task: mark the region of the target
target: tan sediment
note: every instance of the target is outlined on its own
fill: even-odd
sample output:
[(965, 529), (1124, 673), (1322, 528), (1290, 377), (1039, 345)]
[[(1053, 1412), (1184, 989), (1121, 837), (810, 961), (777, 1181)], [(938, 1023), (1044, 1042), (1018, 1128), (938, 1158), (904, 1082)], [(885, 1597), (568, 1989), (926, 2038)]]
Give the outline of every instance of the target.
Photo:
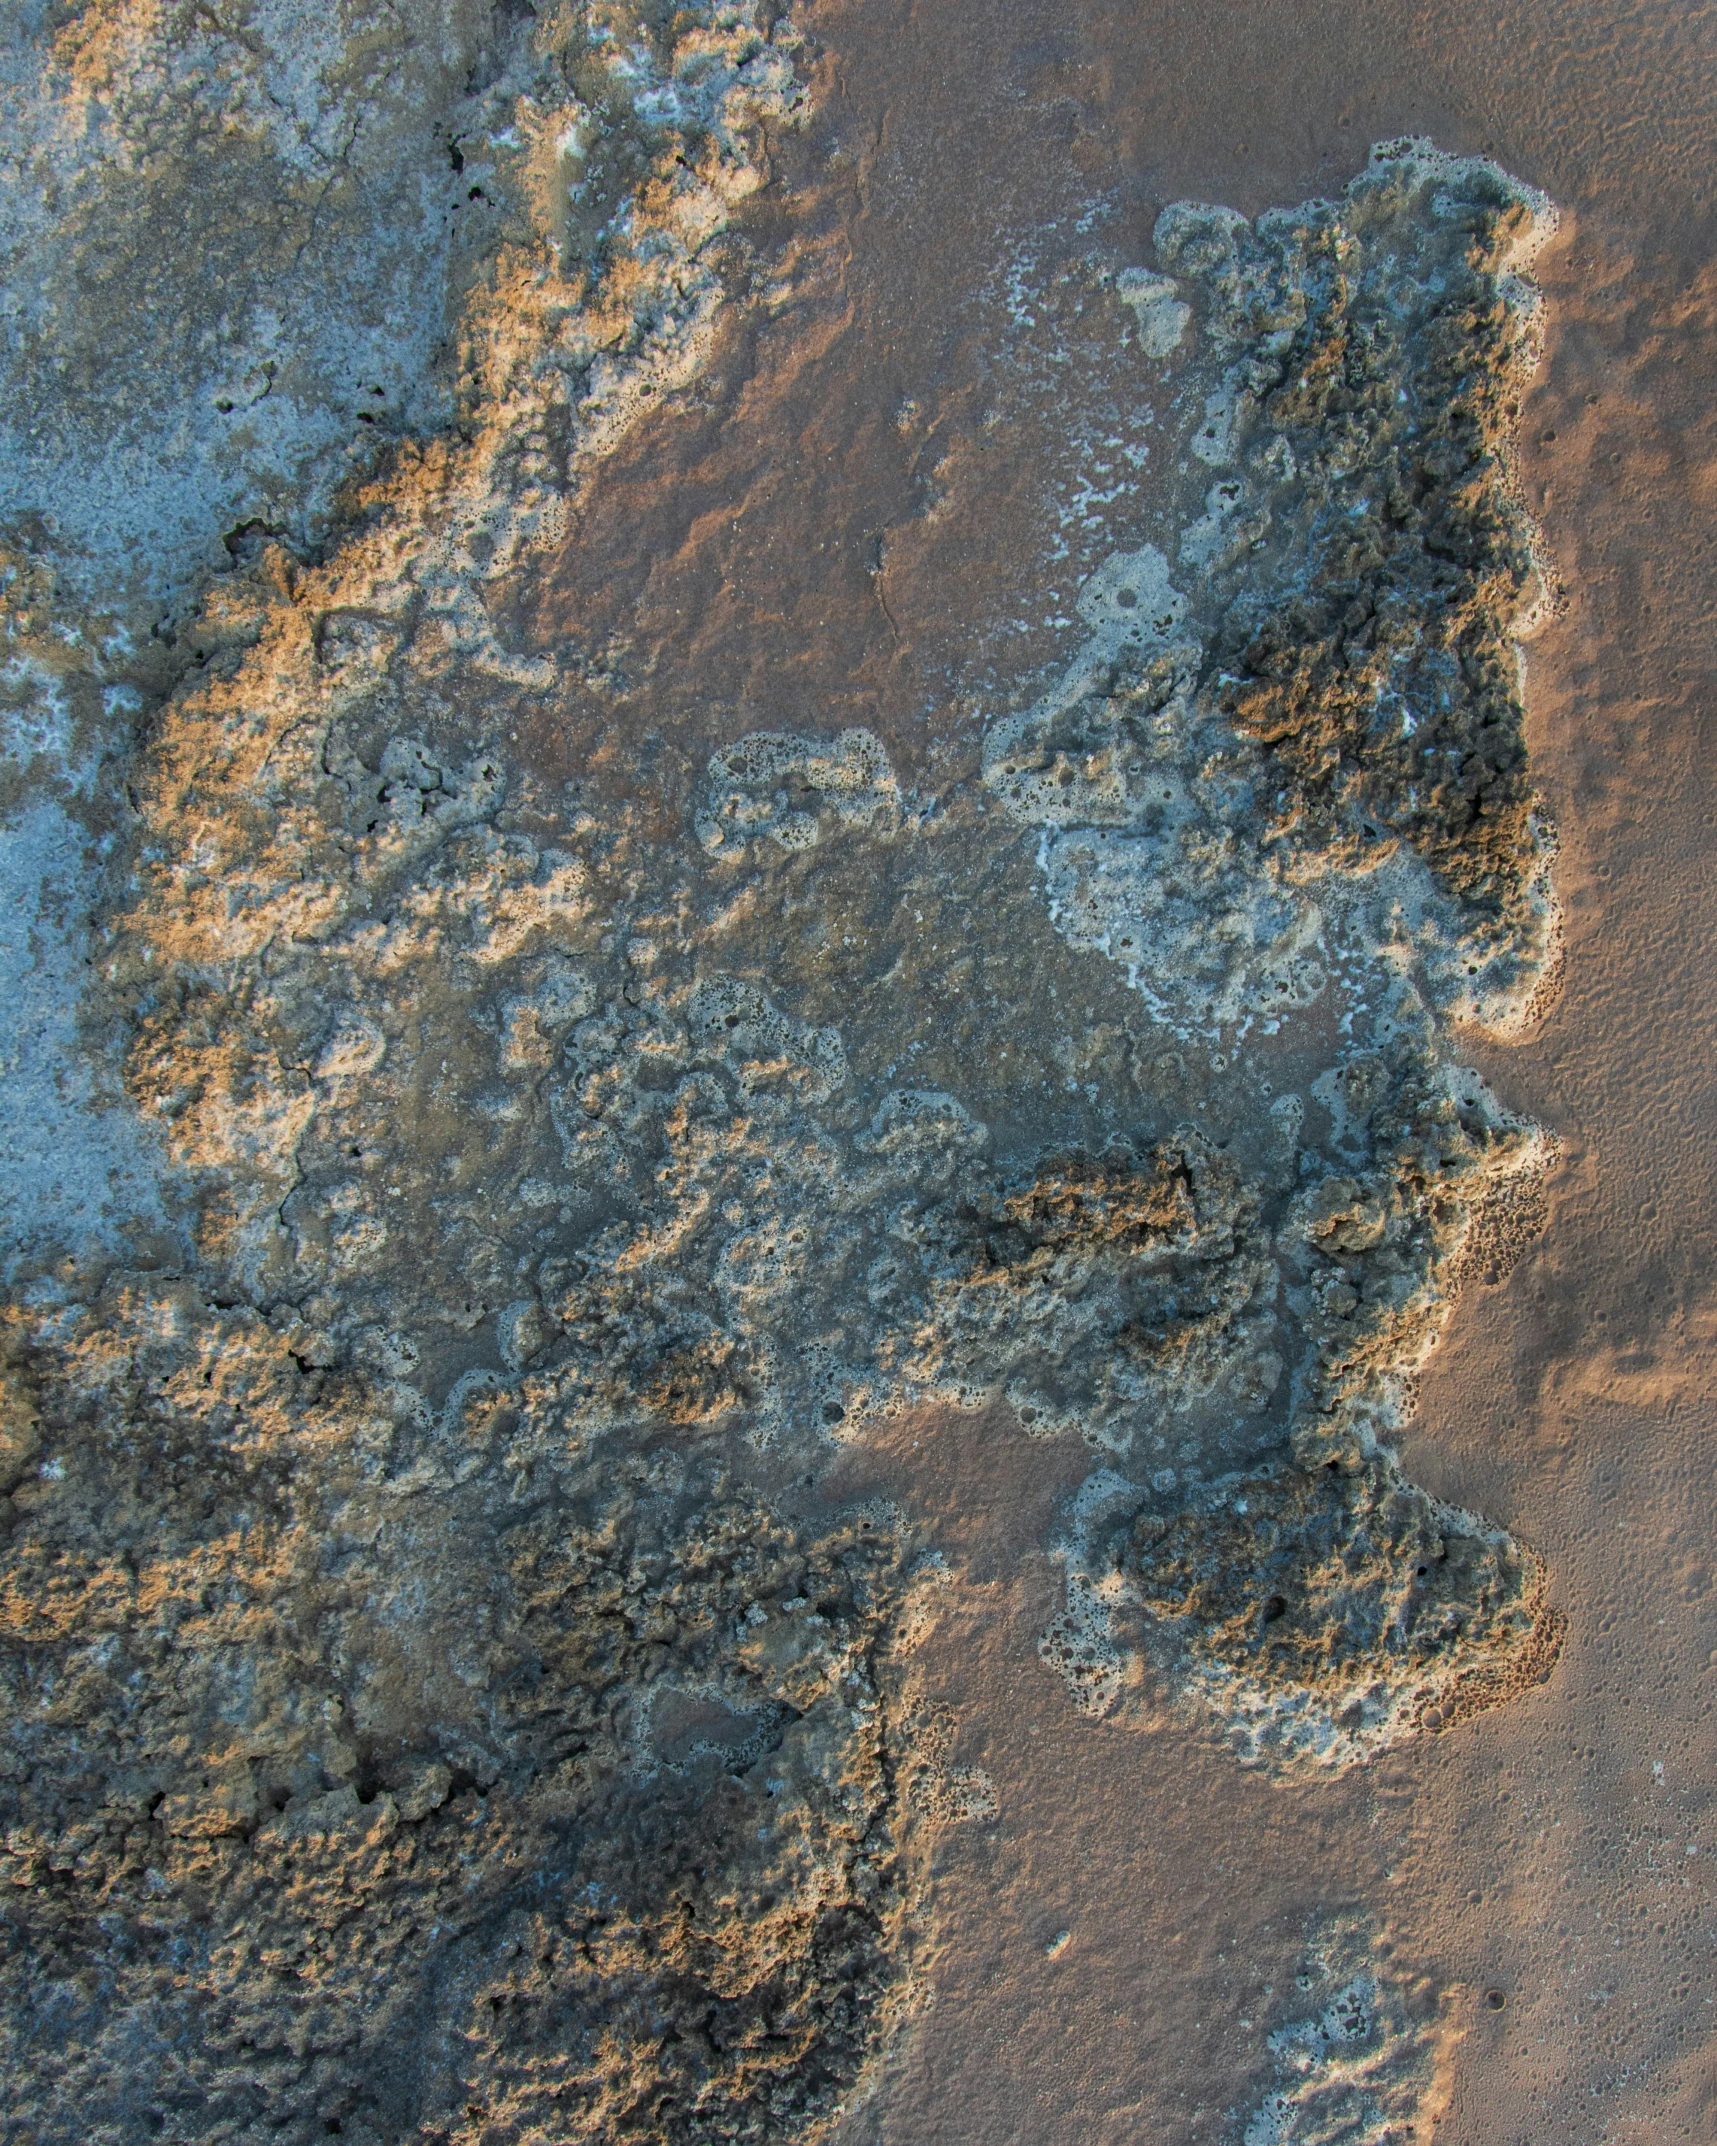
[[(1447, 1726), (1546, 1670), (1558, 1633), (1532, 1553), (1404, 1484), (1386, 1454), (1459, 1277), (1502, 1273), (1519, 1228), (1493, 1219), (1552, 1157), (1490, 1100), (1428, 1088), (1406, 1147), (1382, 1124), (1287, 1142), (1323, 1156), (1303, 1190), (1273, 1154), (1205, 1152), (1192, 1232), (1163, 1210), (1182, 1096), (1139, 1101), (1151, 1025), (1068, 1020), (1032, 1063), (1077, 1065), (1102, 1095), (1078, 1129), (1036, 1121), (1032, 1094), (1000, 1137), (955, 1086), (879, 1077), (904, 1041), (807, 993), (808, 955), (761, 975), (746, 951), (774, 914), (838, 934), (867, 878), (924, 886), (963, 870), (987, 839), (957, 804), (924, 850), (928, 799), (902, 789), (876, 731), (805, 710), (721, 719), (686, 788), (655, 808), (691, 861), (670, 871), (594, 786), (575, 798), (521, 781), (508, 730), (553, 719), (560, 682), (481, 605), (496, 471), (431, 443), (361, 497), (350, 547), (318, 565), (277, 552), (236, 573), (202, 629), (210, 678), (180, 695), (145, 780), (151, 856), (115, 949), (137, 1099), (167, 1102), (179, 1159), (201, 1175), (198, 1287), (177, 1310), (135, 1290), (105, 1300), (109, 1333), (168, 1332), (162, 1392), (196, 1402), (191, 1366), (215, 1372), (239, 1430), (296, 1453), (353, 1437), (387, 1496), (462, 1514), (460, 1468), (484, 1511), (576, 1475), (578, 1438), (724, 1444), (744, 1429), (776, 1439), (781, 1477), (829, 1433), (888, 1435), (927, 1401), (988, 1402), (1000, 1383), (1035, 1432), (1084, 1427), (1125, 1467), (1161, 1432), (1199, 1449), (1172, 1522), (1194, 1584), (1159, 1601), (1197, 1600), (1210, 1660), (1253, 1667), (1249, 1596), (1214, 1614), (1237, 1566), (1211, 1491), (1278, 1501), (1298, 1654), (1272, 1687), (1339, 1712), (1367, 1675), (1387, 1686), (1389, 1733)], [(1464, 1662), (1325, 1645), (1333, 1598), (1311, 1553), (1324, 1537), (1357, 1556), (1372, 1513), (1391, 1502), (1401, 1528), (1355, 1581), (1364, 1616), (1398, 1606), (1402, 1564), (1429, 1530), (1452, 1547), (1448, 1598), (1471, 1611)], [(893, 1844), (909, 1813), (994, 1824), (1009, 1795), (994, 1769), (952, 1765), (946, 1717), (898, 1700), (888, 1749), (917, 1785), (863, 1805)], [(70, 1645), (121, 1583), (71, 1561), (63, 1594), (33, 1565), (20, 1600), (60, 1606), (31, 1644)], [(730, 1754), (746, 1686), (715, 1700), (687, 1677), (656, 1716), (674, 1750), (703, 1725)], [(902, 1987), (921, 1895), (908, 1885), (873, 1922), (875, 1993)], [(561, 538), (507, 472), (498, 557), (515, 572)], [(65, 1369), (33, 1342), (37, 1384), (123, 1393), (143, 1343)], [(479, 416), (519, 375), (504, 329), (535, 301), (500, 275)], [(479, 1525), (369, 1554), (402, 1589), (424, 1558), (485, 1558)], [(828, 2120), (807, 2041), (779, 2051), (785, 2128)], [(526, 2120), (541, 2080), (512, 2084), (506, 2034), (490, 2026), (477, 2060), (501, 2115)], [(733, 800), (765, 838), (729, 858), (696, 841), (695, 812)], [(907, 1279), (879, 1273), (869, 1217), (909, 1215)], [(419, 525), (434, 527), (428, 597), (402, 621), (382, 569), (420, 576)], [(790, 749), (777, 795), (722, 755), (759, 738)], [(615, 1949), (619, 1981), (647, 1993), (670, 1932)], [(1494, 890), (1460, 874), (1457, 837), (1433, 830), (1426, 849), (1461, 898)], [(1457, 1071), (1411, 1017), (1404, 1078)], [(818, 1868), (883, 1869), (896, 1847), (874, 1844), (848, 1866), (832, 1832), (811, 1844)], [(886, 2001), (878, 2022), (832, 2060), (849, 2080), (888, 2042)], [(552, 208), (564, 176), (533, 135), (526, 192)], [(1311, 813), (1309, 843), (1342, 872), (1363, 863)], [(1504, 851), (1534, 851), (1503, 767)], [(850, 1969), (816, 1960), (800, 1985), (816, 2006)], [(219, 1763), (184, 1795), (243, 1800)], [(771, 1333), (808, 1346), (785, 1371), (754, 1346)], [(285, 1345), (292, 1381), (237, 1368)], [(208, 1300), (235, 1284), (254, 1309), (213, 1319)], [(38, 1471), (50, 1449), (22, 1415), (18, 1449)], [(1517, 975), (1483, 1012), (1500, 1029), (1518, 1005)], [(150, 1604), (185, 1594), (185, 1576), (150, 1575)], [(887, 994), (870, 973), (851, 987), (868, 1014)], [(1074, 959), (1045, 973), (1098, 998)], [(588, 2121), (612, 2124), (622, 2097), (587, 2099)], [(897, 996), (934, 970), (909, 949)], [(306, 1776), (286, 1808), (338, 1793)], [(634, 2086), (646, 2100), (664, 2075), (644, 2056)], [(1332, 1071), (1353, 1055), (1339, 1044), (1300, 1071)], [(1228, 1451), (1210, 1427), (1217, 1410), (1240, 1426)], [(576, 1589), (551, 1627), (579, 1626)]]

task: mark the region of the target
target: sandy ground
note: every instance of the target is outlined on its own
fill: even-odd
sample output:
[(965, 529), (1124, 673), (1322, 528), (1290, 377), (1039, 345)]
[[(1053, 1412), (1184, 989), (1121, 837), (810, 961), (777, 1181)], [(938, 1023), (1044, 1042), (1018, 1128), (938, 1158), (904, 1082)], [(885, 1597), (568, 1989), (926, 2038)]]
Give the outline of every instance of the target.
[(961, 1752), (995, 1776), (1003, 1816), (986, 1834), (953, 1834), (943, 1853), (936, 2001), (859, 2135), (902, 2145), (1216, 2139), (1244, 2107), (1309, 1914), (1351, 1903), (1379, 1918), (1399, 1972), (1429, 1978), (1462, 2033), (1437, 2138), (1489, 2146), (1710, 2137), (1717, 2126), (1717, 1971), (1711, 1877), (1717, 1624), (1709, 1462), (1717, 1298), (1711, 1276), (1713, 1002), (1709, 668), (1700, 648), (1711, 603), (1712, 130), (1717, 37), (1704, 10), (1379, 5), (1057, 8), (1020, 5), (821, 9), (840, 88), (830, 116), (863, 172), (845, 276), (854, 309), (898, 365), (918, 346), (968, 227), (1048, 216), (1110, 171), (1142, 238), (1162, 201), (1194, 194), (1255, 210), (1346, 175), (1362, 143), (1404, 131), (1491, 156), (1552, 194), (1564, 223), (1537, 271), (1550, 306), (1550, 349), (1523, 418), (1524, 473), (1568, 599), (1528, 655), (1531, 752), (1561, 828), (1568, 976), (1550, 1019), (1520, 1047), (1479, 1055), (1503, 1095), (1565, 1141), (1548, 1231), (1508, 1278), (1470, 1294), (1431, 1369), (1404, 1457), (1428, 1487), (1501, 1518), (1548, 1556), (1570, 1635), (1551, 1683), (1509, 1707), (1331, 1786), (1288, 1790), (1249, 1779), (1172, 1729), (1124, 1737), (1058, 1707), (1032, 1651), (1055, 1581), (1037, 1543), (1076, 1462), (967, 1425), (918, 1494), (968, 1545), (972, 1606), (940, 1641), (939, 1672), (966, 1728)]
[[(1132, 2146), (1238, 2140), (1280, 2076), (1267, 2037), (1307, 2009), (1293, 1978), (1317, 1918), (1352, 1913), (1376, 1930), (1375, 1956), (1441, 2037), (1424, 2136), (1485, 2146), (1708, 2138), (1717, 2132), (1717, 1922), (1713, 1916), (1717, 1571), (1707, 1454), (1717, 1307), (1712, 1267), (1712, 792), (1699, 636), (1713, 599), (1706, 519), (1717, 470), (1709, 429), (1717, 28), (1695, 8), (1362, 4), (1147, 6), (1083, 0), (821, 0), (805, 17), (820, 44), (816, 122), (787, 141), (748, 225), (775, 284), (735, 318), (690, 404), (642, 425), (592, 478), (554, 565), (511, 590), (512, 628), (648, 674), (658, 729), (642, 739), (608, 726), (599, 703), (519, 742), (545, 781), (580, 773), (609, 799), (656, 796), (659, 755), (691, 770), (741, 728), (874, 729), (905, 780), (1061, 653), (1038, 561), (1113, 409), (1101, 365), (1020, 323), (1099, 222), (1112, 253), (1144, 262), (1159, 208), (1187, 196), (1255, 211), (1344, 185), (1372, 142), (1408, 132), (1491, 157), (1557, 202), (1563, 224), (1535, 270), (1549, 307), (1548, 353), (1521, 418), (1522, 477), (1563, 591), (1527, 656), (1530, 752), (1560, 830), (1566, 982), (1545, 1023), (1514, 1047), (1462, 1043), (1505, 1101), (1562, 1140), (1547, 1229), (1512, 1270), (1470, 1289), (1429, 1371), (1402, 1457), (1417, 1482), (1506, 1526), (1546, 1558), (1568, 1637), (1551, 1681), (1493, 1713), (1331, 1782), (1285, 1786), (1243, 1771), (1190, 1727), (1129, 1732), (1076, 1716), (1036, 1652), (1061, 1586), (1049, 1548), (1090, 1455), (1072, 1443), (1031, 1442), (1006, 1413), (914, 1419), (845, 1463), (854, 1488), (883, 1488), (926, 1522), (960, 1582), (924, 1658), (926, 1679), (959, 1723), (953, 1759), (992, 1777), (1000, 1814), (946, 1832), (937, 1851), (929, 2004), (844, 2132), (854, 2146)], [(1098, 513), (1055, 601), (1129, 532), (1123, 495)]]

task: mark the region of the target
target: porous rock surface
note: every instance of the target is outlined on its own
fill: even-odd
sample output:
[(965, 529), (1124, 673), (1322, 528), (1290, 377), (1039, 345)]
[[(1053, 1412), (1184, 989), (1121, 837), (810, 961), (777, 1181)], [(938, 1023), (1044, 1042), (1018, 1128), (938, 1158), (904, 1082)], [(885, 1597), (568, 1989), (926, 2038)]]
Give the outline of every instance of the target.
[(1340, 1914), (1326, 1918), (1310, 1933), (1294, 1984), (1306, 2016), (1287, 2022), (1268, 2037), (1279, 2082), (1249, 2114), (1239, 2135), (1241, 2146), (1333, 2146), (1349, 2141), (1380, 2145), (1424, 2136), (1447, 2109), (1449, 2060), (1457, 2035), (1433, 1996), (1385, 1958), (1377, 1934), (1360, 1915)]
[[(1450, 1019), (1523, 1020), (1555, 954), (1547, 846), (1525, 780), (1515, 648), (1537, 573), (1506, 455), (1533, 319), (1519, 258), (1549, 212), (1493, 168), (1388, 144), (1344, 198), (1258, 220), (1182, 204), (1159, 225), (1157, 266), (1109, 278), (1152, 380), (1168, 370), (1181, 455), (1137, 547), (1102, 564), (1080, 597), (1086, 644), (1045, 692), (906, 786), (869, 730), (736, 731), (644, 804), (601, 773), (552, 784), (518, 747), (578, 685), (643, 733), (649, 689), (518, 633), (508, 593), (566, 538), (569, 500), (642, 409), (695, 378), (751, 283), (741, 207), (807, 102), (806, 51), (790, 16), (760, 7), (591, 4), (525, 14), (254, 11), (243, 64), (207, 57), (204, 13), (117, 5), (32, 21), (16, 73), (35, 100), (83, 98), (133, 155), (303, 164), (338, 257), (304, 303), (336, 344), (348, 301), (394, 353), (399, 418), (383, 453), (329, 462), (334, 394), (307, 333), (279, 328), (298, 427), (196, 452), (154, 485), (180, 519), (95, 538), (18, 524), (7, 620), (19, 706), (58, 708), (15, 755), (8, 801), (48, 798), (86, 838), (100, 921), (79, 977), (86, 1049), (112, 1072), (104, 1114), (159, 1156), (160, 1213), (107, 1218), (101, 1247), (19, 1231), (6, 1326), (4, 2042), (14, 2127), (34, 2138), (812, 2139), (829, 2133), (912, 2008), (930, 1829), (996, 1808), (915, 1692), (910, 1656), (947, 1576), (891, 1505), (830, 1506), (830, 1453), (904, 1410), (1007, 1400), (1032, 1436), (1083, 1436), (1102, 1457), (1067, 1534), (1068, 1604), (1043, 1646), (1081, 1706), (1125, 1720), (1144, 1681), (1255, 1765), (1340, 1768), (1546, 1673), (1557, 1629), (1531, 1552), (1407, 1483), (1388, 1447), (1472, 1245), (1518, 1235), (1549, 1154), (1453, 1057)], [(349, 173), (367, 124), (399, 96), (394, 173), (459, 177), (480, 228), (432, 199), (358, 296), (343, 265), (385, 210)], [(417, 354), (391, 337), (388, 293), (430, 278), (451, 328)], [(46, 187), (24, 249), (49, 281), (77, 256)], [(54, 364), (38, 350), (17, 378), (71, 423)]]

